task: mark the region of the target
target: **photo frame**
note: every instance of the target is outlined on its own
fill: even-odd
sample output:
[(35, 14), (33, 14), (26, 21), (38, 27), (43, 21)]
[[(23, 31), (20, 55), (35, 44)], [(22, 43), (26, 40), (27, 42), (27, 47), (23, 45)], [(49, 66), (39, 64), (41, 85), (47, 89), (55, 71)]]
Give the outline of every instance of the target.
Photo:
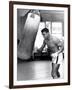
[[(70, 85), (70, 5), (67, 4), (52, 4), (52, 3), (19, 2), (19, 1), (11, 1), (9, 2), (9, 88), (11, 89), (11, 88), (30, 88), (30, 87), (45, 87), (45, 86), (62, 86), (62, 85)], [(36, 53), (33, 54), (33, 61), (35, 63), (31, 64), (31, 66), (29, 67), (29, 64), (28, 63), (31, 63), (32, 61), (29, 61), (29, 59), (27, 59), (28, 58), (28, 55), (31, 56), (32, 49), (33, 45), (35, 42), (34, 41), (36, 38), (37, 33), (39, 31), (38, 28), (39, 28), (39, 25), (42, 25), (40, 27), (41, 28), (40, 30), (42, 29), (42, 27), (44, 27), (47, 28), (48, 27), (49, 30), (51, 30), (50, 33), (56, 36), (57, 35), (57, 37), (59, 37), (59, 35), (61, 35), (64, 36), (64, 62), (63, 65), (64, 65), (64, 69), (63, 69), (64, 71), (63, 71), (64, 73), (63, 73), (63, 78), (62, 79), (51, 79), (50, 78), (48, 79), (48, 78), (44, 78), (44, 76), (42, 75), (41, 74), (44, 74), (46, 76), (45, 73), (47, 73), (47, 75), (49, 74), (47, 72), (45, 72), (46, 71), (46, 68), (48, 69), (48, 67), (49, 65), (47, 65), (47, 67), (44, 67), (44, 68), (40, 68), (40, 65), (44, 65), (44, 63), (41, 64), (41, 63), (37, 63), (38, 64), (37, 67), (34, 66), (37, 64), (34, 61), (36, 57), (36, 59), (39, 59), (39, 58), (44, 60), (50, 57), (47, 57), (45, 53), (41, 54), (41, 56), (39, 57), (39, 54)], [(23, 46), (22, 46), (23, 48), (22, 49), (20, 49), (20, 52), (21, 50), (26, 50), (26, 47), (29, 51), (27, 51), (28, 55), (26, 54), (26, 52), (22, 54), (22, 53), (20, 53), (18, 52), (18, 44), (21, 41), (19, 40), (21, 38), (21, 39), (24, 39), (25, 37), (21, 37), (22, 35), (24, 36), (24, 35), (27, 35), (27, 37), (26, 37), (26, 41), (24, 40), (25, 41), (25, 44), (23, 43)], [(28, 15), (29, 13), (33, 13), (33, 15), (31, 15), (32, 18), (36, 18), (35, 21), (34, 20), (32, 21), (32, 19), (27, 19), (28, 18)], [(22, 31), (23, 29), (32, 30), (32, 29), (35, 30), (35, 32), (34, 31), (31, 32), (31, 33), (28, 31), (28, 32), (24, 32)], [(35, 67), (37, 71), (40, 68), (40, 71), (37, 74), (36, 71), (34, 70)], [(35, 44), (37, 45), (40, 46), (41, 43), (39, 44), (39, 41), (37, 42), (38, 44)], [(42, 38), (40, 38), (41, 36), (38, 37), (38, 40), (40, 39), (40, 40), (42, 40)], [(21, 59), (19, 59), (19, 62), (18, 62), (18, 55)], [(37, 78), (34, 79), (34, 74)], [(41, 72), (41, 74), (40, 74), (40, 71), (42, 70), (43, 72)], [(36, 17), (34, 16), (34, 14), (36, 14)], [(22, 63), (24, 63), (24, 65), (22, 66)], [(25, 49), (24, 48), (23, 46), (25, 45)], [(26, 23), (26, 21), (27, 21), (27, 25), (25, 23)], [(58, 30), (62, 30), (62, 31), (58, 31)], [(25, 61), (23, 61), (25, 57)], [(39, 75), (40, 75), (40, 79), (39, 79)], [(28, 74), (30, 75), (27, 77)], [(27, 42), (29, 41), (30, 43)], [(27, 55), (26, 57), (25, 54)], [(32, 72), (33, 69), (34, 71)], [(32, 32), (34, 32), (33, 34)], [(58, 33), (56, 33), (57, 31)], [(31, 40), (33, 40), (33, 42)], [(27, 43), (29, 44), (27, 45)], [(32, 59), (31, 57), (30, 59)], [(26, 60), (28, 61), (26, 62)], [(19, 67), (21, 67), (20, 69)], [(44, 69), (45, 71), (43, 71)], [(30, 45), (31, 45), (31, 48)], [(20, 64), (17, 63), (20, 63)], [(35, 75), (38, 75), (38, 76)], [(49, 68), (50, 69), (50, 67)], [(28, 69), (28, 71), (27, 70)], [(23, 79), (22, 78), (23, 77)]]

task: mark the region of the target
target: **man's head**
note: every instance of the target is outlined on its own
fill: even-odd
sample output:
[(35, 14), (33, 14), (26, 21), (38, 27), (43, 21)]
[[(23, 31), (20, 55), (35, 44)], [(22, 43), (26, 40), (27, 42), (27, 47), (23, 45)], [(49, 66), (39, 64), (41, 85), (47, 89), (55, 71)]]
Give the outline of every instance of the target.
[(42, 29), (41, 31), (44, 38), (47, 38), (49, 34), (49, 30), (46, 28)]

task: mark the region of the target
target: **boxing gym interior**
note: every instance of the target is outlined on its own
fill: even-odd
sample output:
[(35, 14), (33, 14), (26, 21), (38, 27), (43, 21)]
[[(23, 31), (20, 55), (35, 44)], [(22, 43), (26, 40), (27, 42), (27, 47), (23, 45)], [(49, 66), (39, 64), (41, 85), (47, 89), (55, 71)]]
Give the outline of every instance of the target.
[[(56, 36), (61, 39), (62, 38), (64, 38), (64, 13), (63, 11), (53, 10), (38, 10), (18, 9), (17, 12), (17, 79), (18, 81), (33, 80), (38, 80), (53, 79), (51, 75), (52, 65), (51, 67), (52, 61), (52, 59), (50, 55), (50, 51), (48, 51), (48, 47), (46, 45), (45, 47), (41, 53), (38, 53), (37, 50), (38, 49), (40, 48), (42, 44), (44, 39), (41, 33), (41, 30), (46, 27), (47, 28), (49, 29), (50, 34), (54, 35), (55, 36)], [(62, 65), (60, 70), (61, 76), (60, 78), (64, 78), (63, 67), (63, 65)], [(64, 57), (64, 52), (63, 54), (63, 59)]]

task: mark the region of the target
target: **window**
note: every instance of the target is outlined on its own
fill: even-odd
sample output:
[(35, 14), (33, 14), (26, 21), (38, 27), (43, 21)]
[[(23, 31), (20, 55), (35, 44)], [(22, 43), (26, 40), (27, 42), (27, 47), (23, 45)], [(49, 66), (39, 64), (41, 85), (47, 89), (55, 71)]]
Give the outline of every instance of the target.
[(61, 38), (63, 34), (62, 29), (62, 22), (52, 22), (52, 35), (57, 37), (60, 38)]

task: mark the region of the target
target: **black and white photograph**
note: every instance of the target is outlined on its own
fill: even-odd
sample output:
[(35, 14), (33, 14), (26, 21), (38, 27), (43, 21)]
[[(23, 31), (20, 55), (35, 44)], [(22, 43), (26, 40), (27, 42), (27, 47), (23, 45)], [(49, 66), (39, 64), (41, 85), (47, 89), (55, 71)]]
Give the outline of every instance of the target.
[[(17, 12), (18, 17), (17, 18), (18, 22), (17, 23), (18, 26), (17, 27), (17, 59), (17, 80), (30, 80), (45, 79), (49, 79), (64, 78), (63, 75), (64, 75), (63, 66), (60, 65), (63, 64), (64, 64), (64, 32), (64, 24), (63, 26), (64, 20), (64, 13), (63, 11), (47, 10), (26, 10), (18, 9)], [(60, 72), (59, 71), (60, 66), (62, 68)]]
[(13, 63), (13, 84), (14, 86), (23, 85), (26, 87), (26, 86), (35, 85), (46, 85), (50, 86), (59, 84), (62, 85), (62, 84), (65, 85), (69, 84), (69, 62), (70, 62), (68, 58), (69, 58), (69, 49), (68, 51), (69, 43), (68, 33), (69, 29), (69, 22), (68, 18), (69, 14), (69, 5), (62, 5), (62, 8), (59, 4), (59, 6), (51, 5), (47, 6), (47, 5), (48, 4), (44, 5), (42, 3), (40, 7), (39, 3), (37, 4), (34, 3), (34, 5), (30, 3), (31, 4), (27, 3), (20, 5), (21, 3), (20, 4), (15, 2), (15, 3), (16, 4), (12, 3), (13, 7), (13, 26)]

